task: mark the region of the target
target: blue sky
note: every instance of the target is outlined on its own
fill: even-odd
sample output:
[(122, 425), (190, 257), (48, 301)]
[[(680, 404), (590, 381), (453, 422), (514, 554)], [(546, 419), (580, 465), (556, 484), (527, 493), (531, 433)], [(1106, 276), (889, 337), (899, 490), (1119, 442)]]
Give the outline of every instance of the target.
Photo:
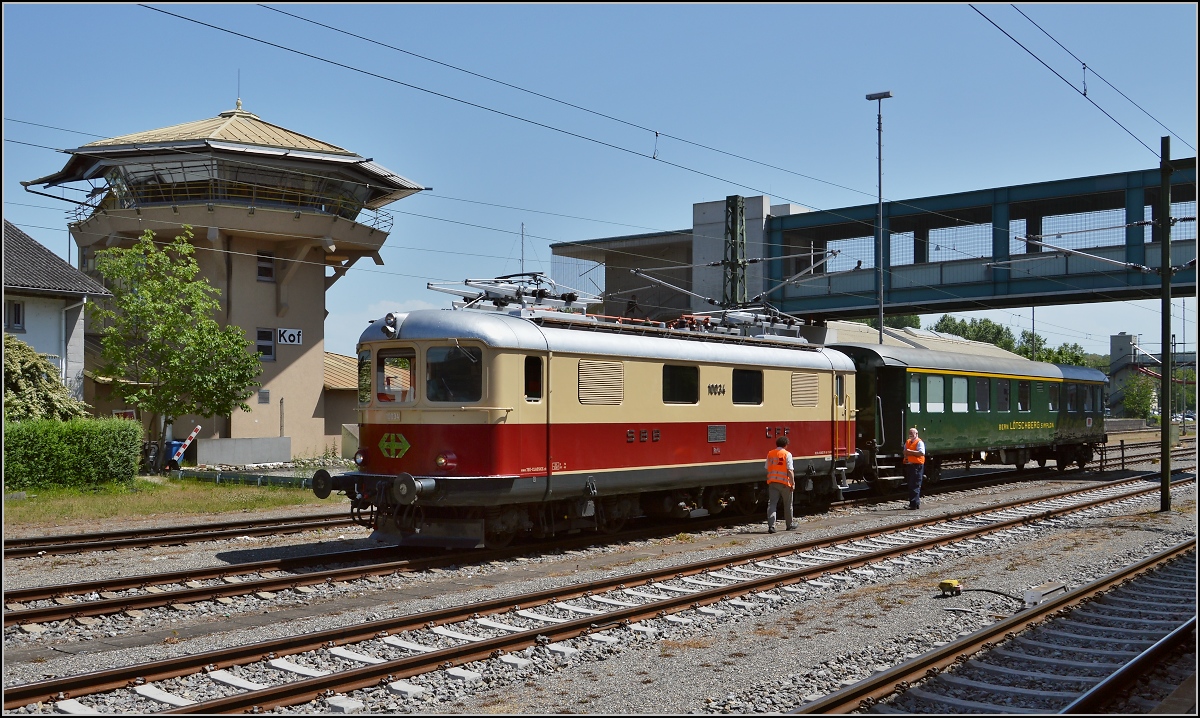
[[(526, 269), (550, 271), (550, 243), (690, 227), (692, 203), (766, 192), (773, 200), (829, 209), (872, 201), (876, 191), (875, 105), (864, 94), (889, 89), (896, 96), (884, 102), (884, 197), (897, 199), (1156, 167), (1159, 138), (1168, 132), (1089, 72), (1087, 95), (1130, 130), (1135, 139), (966, 5), (299, 5), (279, 8), (649, 128), (806, 174), (807, 179), (658, 137), (658, 157), (723, 179), (682, 170), (648, 158), (657, 148), (654, 134), (296, 20), (256, 5), (170, 5), (164, 9), (592, 139), (585, 140), (187, 22), (135, 5), (4, 5), (4, 216), (64, 257), (69, 249), (62, 204), (23, 191), (19, 183), (60, 169), (66, 156), (19, 142), (71, 149), (97, 138), (25, 124), (29, 122), (110, 137), (210, 117), (233, 106), (239, 92), (245, 107), (265, 120), (352, 150), (434, 190), (393, 204), (396, 226), (383, 252), (385, 267), (360, 264), (327, 294), (326, 349), (349, 355), (365, 322), (393, 309), (446, 305), (448, 297), (425, 289), (425, 283), (518, 272), (520, 224), (526, 224)], [(1196, 156), (1197, 18), (1194, 4), (1017, 5), (1075, 55), (1173, 131), (1173, 156)], [(1068, 340), (1105, 354), (1112, 332), (1141, 333), (1147, 347), (1158, 349), (1159, 305), (1157, 300), (1041, 309), (1036, 326), (1053, 346)], [(1008, 4), (976, 6), (1079, 89), (1085, 76), (1078, 62)], [(1191, 299), (1181, 328), (1182, 301), (1175, 301), (1175, 333), (1196, 346), (1196, 302)], [(1030, 327), (1030, 309), (959, 314), (988, 317), (1019, 330)]]

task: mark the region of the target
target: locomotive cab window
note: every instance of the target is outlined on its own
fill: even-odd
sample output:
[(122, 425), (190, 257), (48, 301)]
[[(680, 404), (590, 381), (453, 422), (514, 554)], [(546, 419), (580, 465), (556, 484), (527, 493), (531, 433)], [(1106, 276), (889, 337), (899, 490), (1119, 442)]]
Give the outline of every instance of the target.
[(525, 400), (532, 402), (536, 402), (540, 400), (542, 396), (542, 359), (539, 357), (527, 356), (524, 361), (524, 384)]
[(909, 376), (909, 413), (920, 413), (920, 377), (915, 375)]
[(975, 412), (989, 412), (991, 404), (991, 383), (989, 378), (975, 378)]
[(1018, 412), (1027, 412), (1031, 411), (1031, 381), (1018, 381)]
[(426, 355), (426, 375), (427, 397), (430, 401), (441, 402), (478, 402), (483, 396), (483, 355), (481, 349), (474, 347), (464, 347), (457, 345), (451, 346), (430, 347)]
[[(412, 379), (412, 370), (415, 360), (415, 349), (383, 349), (378, 351), (376, 362), (376, 397), (380, 403), (411, 403), (415, 398)], [(367, 358), (369, 363), (369, 352), (364, 352)]]
[(358, 403), (365, 406), (371, 402), (371, 393), (372, 365), (371, 352), (368, 350), (364, 350), (359, 353), (358, 358), (357, 374), (358, 378)]
[(926, 410), (931, 413), (940, 413), (944, 412), (944, 377), (938, 376), (928, 376), (926, 383), (927, 394), (926, 403)]
[(955, 413), (964, 413), (968, 411), (968, 381), (966, 377), (951, 377), (951, 411)]
[(662, 396), (664, 403), (685, 404), (696, 404), (699, 400), (699, 372), (698, 367), (690, 366), (664, 365), (663, 370)]
[(996, 382), (996, 411), (1001, 412), (1006, 412), (1010, 411), (1010, 405), (1011, 381), (1007, 379), (998, 379)]
[(763, 401), (763, 372), (759, 370), (750, 370), (734, 369), (732, 373), (732, 400), (733, 404), (754, 405), (761, 405)]
[(835, 375), (835, 397), (837, 406), (845, 406), (845, 377), (842, 375)]

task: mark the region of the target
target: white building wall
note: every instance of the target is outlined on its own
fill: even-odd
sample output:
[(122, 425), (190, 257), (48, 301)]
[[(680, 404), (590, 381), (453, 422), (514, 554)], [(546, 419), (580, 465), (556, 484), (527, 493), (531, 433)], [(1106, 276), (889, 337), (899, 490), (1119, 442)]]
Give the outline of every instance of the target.
[(24, 332), (15, 331), (9, 332), (25, 343), (30, 345), (39, 353), (52, 355), (51, 360), (61, 371), (61, 357), (63, 353), (63, 318), (62, 311), (67, 302), (62, 299), (27, 296), (16, 296), (9, 294), (5, 298), (10, 301), (21, 301), (24, 306)]

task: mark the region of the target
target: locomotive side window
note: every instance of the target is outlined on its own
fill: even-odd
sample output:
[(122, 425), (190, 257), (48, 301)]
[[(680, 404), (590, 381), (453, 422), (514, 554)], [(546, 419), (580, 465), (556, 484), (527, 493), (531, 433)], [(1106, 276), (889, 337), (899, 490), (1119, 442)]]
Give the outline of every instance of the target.
[(1075, 384), (1067, 384), (1067, 412), (1077, 412), (1079, 407), (1078, 394), (1078, 386)]
[(371, 374), (372, 370), (371, 353), (369, 350), (362, 350), (358, 356), (358, 403), (361, 405), (369, 404), (371, 399)]
[(1057, 411), (1060, 409), (1059, 400), (1059, 385), (1055, 383), (1051, 383), (1048, 390), (1049, 406), (1049, 411)]
[(1007, 379), (998, 379), (996, 382), (996, 411), (1001, 412), (1006, 412), (1010, 411), (1010, 407), (1011, 381)]
[[(408, 403), (415, 399), (412, 378), (412, 369), (415, 359), (415, 349), (382, 349), (377, 353), (376, 368), (376, 396), (378, 401), (388, 403)], [(369, 352), (364, 352), (367, 356), (369, 362)]]
[(483, 376), (482, 349), (474, 347), (463, 347), (455, 346), (432, 347), (427, 352), (426, 362), (427, 382), (427, 397), (430, 401), (449, 402), (476, 402), (482, 398)]
[(1023, 412), (1031, 411), (1031, 382), (1023, 380), (1018, 382), (1018, 411)]
[(920, 413), (920, 377), (916, 375), (910, 375), (909, 380), (909, 413)]
[(842, 375), (835, 375), (835, 397), (837, 406), (845, 406), (845, 377)]
[(989, 412), (991, 403), (991, 382), (989, 378), (981, 378), (977, 377), (975, 380), (975, 412)]
[(696, 404), (699, 400), (699, 372), (698, 367), (690, 366), (664, 365), (663, 370), (662, 396), (664, 403), (673, 403)]
[(733, 404), (758, 405), (763, 404), (763, 372), (759, 370), (750, 370), (734, 369), (732, 375), (732, 400)]
[(527, 356), (524, 361), (524, 374), (525, 400), (535, 402), (540, 400), (542, 396), (542, 359), (539, 357)]
[(944, 377), (938, 376), (929, 376), (927, 379), (927, 387), (926, 410), (931, 413), (940, 413), (944, 412)]
[(968, 381), (966, 377), (951, 377), (951, 411), (955, 413), (964, 413), (968, 411)]

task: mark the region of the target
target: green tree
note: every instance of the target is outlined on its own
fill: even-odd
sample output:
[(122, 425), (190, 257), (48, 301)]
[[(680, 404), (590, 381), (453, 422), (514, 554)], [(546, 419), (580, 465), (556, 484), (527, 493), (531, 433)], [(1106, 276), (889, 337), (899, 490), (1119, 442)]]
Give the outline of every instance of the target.
[(219, 307), (219, 291), (202, 278), (193, 252), (191, 226), (184, 226), (184, 233), (162, 248), (155, 245), (153, 231), (147, 230), (132, 248), (113, 248), (96, 252), (96, 267), (114, 295), (108, 303), (91, 305), (93, 318), (102, 326), (101, 374), (117, 379), (111, 384), (113, 396), (152, 416), (151, 429), (161, 444), (160, 417), (170, 424), (178, 416), (193, 414), (206, 417), (231, 414), (234, 409), (251, 410), (244, 401), (255, 392), (262, 369), (259, 355), (246, 350), (251, 346), (242, 329), (233, 325), (221, 327), (213, 317)]
[(985, 319), (960, 320), (948, 315), (943, 315), (932, 328), (934, 331), (952, 334), (971, 340), (990, 343), (1008, 351), (1015, 351), (1016, 341), (1011, 330), (1007, 327)]
[(1124, 394), (1122, 402), (1125, 416), (1147, 419), (1151, 417), (1151, 413), (1156, 401), (1155, 392), (1156, 382), (1149, 377), (1141, 374), (1135, 374), (1126, 381), (1123, 388)]
[(36, 352), (32, 347), (10, 334), (4, 334), (4, 421), (20, 421), (30, 419), (53, 419), (62, 421), (87, 416), (90, 406), (72, 397), (68, 389), (59, 378), (59, 370), (44, 355)]

